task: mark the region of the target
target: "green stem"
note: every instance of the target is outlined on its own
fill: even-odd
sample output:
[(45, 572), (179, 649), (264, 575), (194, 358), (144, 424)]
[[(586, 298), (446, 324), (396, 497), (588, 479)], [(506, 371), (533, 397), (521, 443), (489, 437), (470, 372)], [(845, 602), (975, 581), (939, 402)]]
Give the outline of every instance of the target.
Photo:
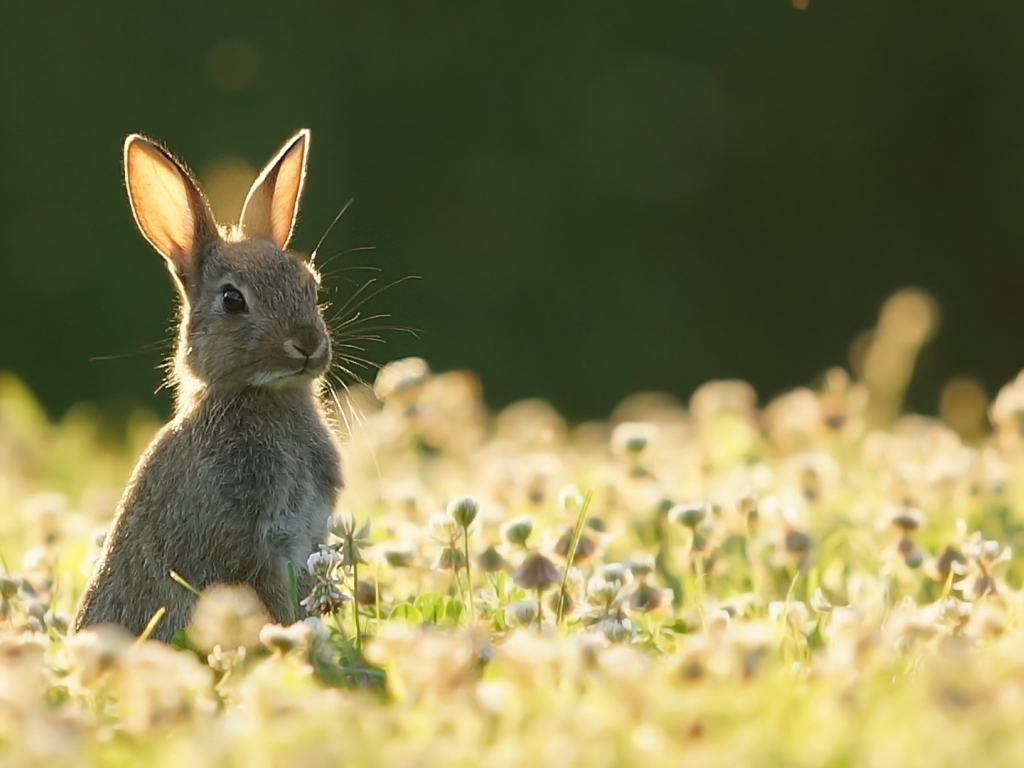
[(359, 617), (358, 584), (358, 562), (353, 562), (353, 620), (355, 636), (354, 637), (354, 643), (357, 648), (361, 648), (361, 643)]
[(695, 572), (694, 583), (694, 598), (696, 603), (696, 607), (702, 631), (706, 633), (707, 629), (703, 606), (704, 598), (704, 559), (702, 555), (698, 554), (693, 556), (693, 563)]
[(748, 530), (747, 535), (747, 553), (748, 559), (751, 564), (751, 587), (754, 595), (760, 598), (764, 598), (763, 590), (764, 592), (763, 564), (761, 558), (761, 549), (754, 533)]
[(468, 536), (468, 526), (464, 526), (464, 545), (466, 561), (466, 574), (471, 623), (474, 623), (476, 619), (471, 572), (471, 567)]

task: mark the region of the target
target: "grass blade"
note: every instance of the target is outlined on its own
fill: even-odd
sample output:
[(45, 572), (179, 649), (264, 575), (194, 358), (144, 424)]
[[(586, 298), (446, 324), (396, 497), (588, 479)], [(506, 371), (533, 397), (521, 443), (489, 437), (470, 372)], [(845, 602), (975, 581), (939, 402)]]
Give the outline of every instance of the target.
[(135, 642), (133, 647), (137, 647), (141, 645), (149, 639), (156, 627), (165, 615), (167, 611), (166, 607), (161, 606), (153, 615), (140, 635)]
[(591, 490), (588, 490), (581, 505), (573, 531), (558, 594), (556, 616), (556, 625), (560, 625), (564, 617), (565, 590), (568, 574), (572, 566), (577, 549), (586, 521), (593, 494)]
[(289, 585), (289, 590), (295, 612), (296, 619), (302, 618), (303, 610), (300, 601), (294, 565), (290, 560), (287, 565), (287, 569)]
[(197, 597), (201, 594), (199, 590), (193, 586), (176, 572), (170, 569), (169, 574), (170, 578), (176, 583)]

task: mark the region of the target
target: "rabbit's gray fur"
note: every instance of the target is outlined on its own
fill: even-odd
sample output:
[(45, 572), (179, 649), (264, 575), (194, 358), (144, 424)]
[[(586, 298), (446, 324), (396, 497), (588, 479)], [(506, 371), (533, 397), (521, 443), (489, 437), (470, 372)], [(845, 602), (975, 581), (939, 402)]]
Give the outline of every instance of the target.
[[(287, 624), (299, 618), (290, 592), (288, 564), (293, 566), (301, 594), (310, 588), (305, 561), (324, 539), (342, 481), (339, 448), (320, 400), (321, 377), (332, 359), (328, 334), (317, 303), (319, 277), (309, 263), (286, 251), (301, 190), (309, 134), (305, 130), (291, 140), (253, 185), (238, 229), (218, 230), (206, 202), (189, 173), (157, 145), (141, 137), (128, 137), (125, 159), (130, 199), (141, 231), (165, 256), (180, 291), (181, 322), (171, 375), (178, 392), (174, 416), (153, 441), (133, 472), (74, 621), (74, 629), (112, 621), (139, 635), (160, 607), (167, 610), (151, 636), (166, 641), (189, 622), (196, 598), (168, 575), (174, 570), (198, 590), (215, 583), (242, 583), (254, 588), (274, 621)], [(224, 302), (225, 285), (243, 293), (247, 311), (229, 312)]]

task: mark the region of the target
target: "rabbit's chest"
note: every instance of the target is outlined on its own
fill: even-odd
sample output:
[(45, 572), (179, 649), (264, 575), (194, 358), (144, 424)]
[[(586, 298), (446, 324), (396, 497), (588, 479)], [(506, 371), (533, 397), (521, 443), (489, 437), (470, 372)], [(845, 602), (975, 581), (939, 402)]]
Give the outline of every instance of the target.
[(200, 412), (167, 438), (172, 448), (188, 456), (187, 471), (180, 477), (167, 479), (166, 485), (194, 501), (181, 506), (204, 508), (209, 512), (198, 517), (206, 523), (205, 536), (225, 542), (224, 547), (243, 541), (265, 557), (304, 568), (308, 556), (326, 539), (330, 518), (341, 483), (340, 457), (335, 441), (317, 413), (268, 400), (253, 404), (242, 398), (230, 408)]
[(325, 540), (334, 503), (333, 493), (321, 483), (313, 457), (299, 455), (284, 456), (280, 462), (281, 470), (276, 474), (278, 485), (271, 497), (272, 502), (261, 522), (263, 539), (277, 556), (298, 566), (304, 564), (310, 553), (316, 550), (318, 544)]

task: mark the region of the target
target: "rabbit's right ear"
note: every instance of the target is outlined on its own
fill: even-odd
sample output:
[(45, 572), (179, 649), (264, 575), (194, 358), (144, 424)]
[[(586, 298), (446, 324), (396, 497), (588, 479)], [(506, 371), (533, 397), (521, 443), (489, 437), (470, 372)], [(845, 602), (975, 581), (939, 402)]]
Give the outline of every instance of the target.
[(124, 149), (124, 169), (130, 205), (138, 227), (147, 240), (166, 258), (175, 275), (182, 281), (194, 271), (196, 258), (202, 245), (217, 236), (217, 228), (208, 204), (189, 172), (157, 144), (137, 133), (126, 138)]
[(269, 163), (254, 182), (245, 200), (239, 224), (246, 237), (257, 237), (269, 240), (282, 249), (286, 249), (291, 238), (297, 216), (299, 203), (303, 189), (310, 136), (309, 129), (302, 129), (292, 137)]

